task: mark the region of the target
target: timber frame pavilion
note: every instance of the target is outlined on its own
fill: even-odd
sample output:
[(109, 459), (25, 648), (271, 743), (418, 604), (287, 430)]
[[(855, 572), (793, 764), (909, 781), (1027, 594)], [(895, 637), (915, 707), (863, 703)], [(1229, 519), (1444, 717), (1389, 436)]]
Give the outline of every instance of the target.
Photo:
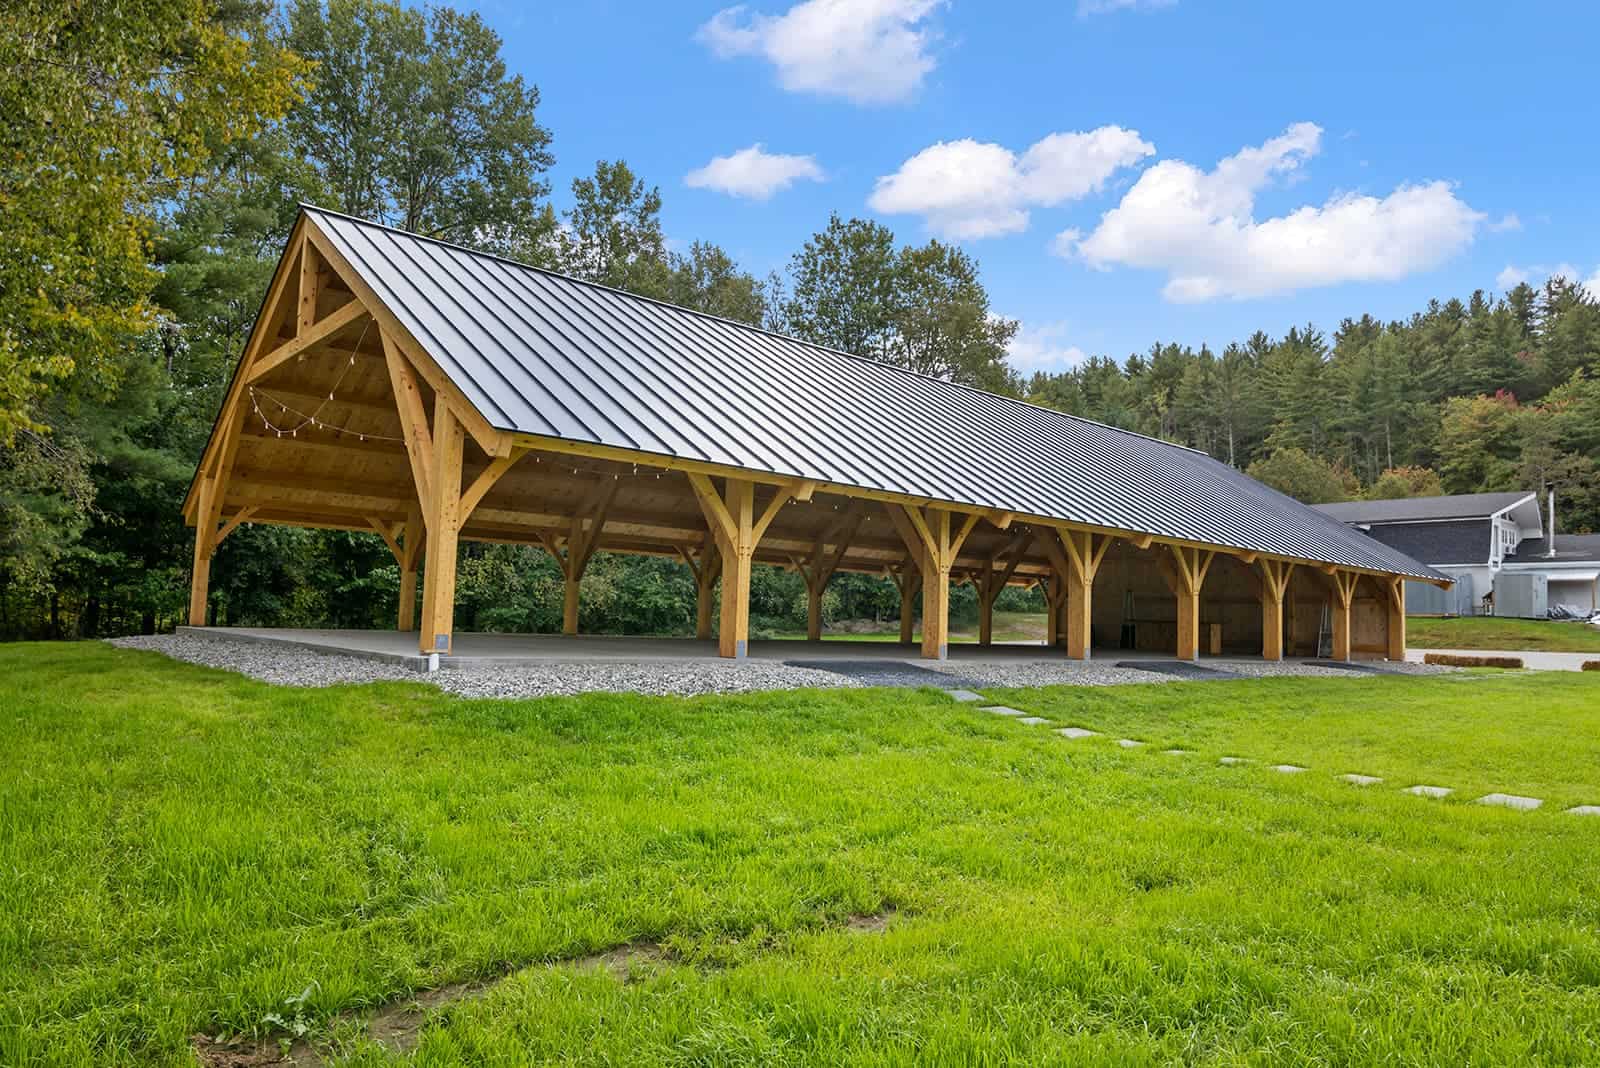
[(304, 207), (280, 261), (183, 507), (195, 535), (189, 622), (206, 625), (210, 566), (218, 545), (243, 522), (375, 532), (387, 543), (402, 575), (397, 628), (417, 631), (420, 654), (451, 652), (458, 543), (463, 539), (543, 546), (565, 574), (564, 632), (577, 633), (580, 579), (596, 550), (681, 558), (698, 588), (697, 635), (710, 638), (715, 608), (720, 655), (740, 658), (747, 650), (751, 566), (757, 562), (795, 569), (809, 589), (809, 637), (820, 638), (822, 591), (840, 569), (889, 576), (901, 591), (901, 642), (910, 644), (920, 595), (922, 656), (946, 656), (950, 583), (971, 581), (979, 595), (982, 643), (989, 643), (994, 601), (1008, 584), (1041, 584), (1050, 606), (1048, 644), (1083, 659), (1095, 645), (1163, 652), (1187, 660), (1204, 652), (1404, 659), (1404, 580), (1449, 584), (1447, 577), (1192, 450), (312, 207)]

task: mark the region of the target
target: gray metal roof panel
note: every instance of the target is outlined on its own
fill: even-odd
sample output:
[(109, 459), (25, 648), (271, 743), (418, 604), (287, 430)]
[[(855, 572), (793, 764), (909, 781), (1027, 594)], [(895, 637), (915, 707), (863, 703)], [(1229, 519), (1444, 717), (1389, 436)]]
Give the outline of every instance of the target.
[(1528, 491), (1514, 491), (1412, 498), (1339, 502), (1315, 505), (1316, 509), (1344, 523), (1380, 523), (1456, 519), (1487, 518), (1532, 496)]
[(1446, 577), (1195, 450), (808, 343), (308, 206), (306, 213), (487, 420), (498, 428), (852, 486), (1426, 578)]

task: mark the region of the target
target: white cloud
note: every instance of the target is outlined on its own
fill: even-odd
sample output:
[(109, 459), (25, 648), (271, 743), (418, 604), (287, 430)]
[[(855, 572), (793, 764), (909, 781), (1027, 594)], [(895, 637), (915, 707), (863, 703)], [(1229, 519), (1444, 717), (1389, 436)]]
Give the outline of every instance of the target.
[(1156, 151), (1135, 132), (1114, 125), (1087, 132), (1052, 133), (1019, 155), (1000, 145), (967, 139), (936, 143), (906, 160), (895, 174), (880, 177), (868, 202), (874, 210), (888, 214), (921, 215), (929, 229), (951, 239), (973, 239), (1018, 232), (1028, 227), (1028, 207), (1055, 205), (1100, 191), (1111, 175)]
[(936, 63), (929, 50), (936, 36), (925, 22), (943, 0), (804, 0), (780, 15), (752, 13), (743, 5), (723, 9), (701, 26), (696, 36), (721, 58), (748, 55), (763, 56), (776, 67), (780, 83), (785, 89), (843, 96), (859, 103), (884, 103), (906, 99), (916, 91)]
[(1502, 290), (1510, 290), (1527, 281), (1529, 277), (1527, 269), (1509, 264), (1496, 275), (1496, 287)]
[(1600, 301), (1600, 265), (1585, 279), (1583, 269), (1568, 261), (1564, 261), (1554, 264), (1531, 264), (1524, 266), (1509, 264), (1496, 275), (1496, 287), (1502, 291), (1511, 289), (1525, 282), (1540, 286), (1548, 279), (1559, 276), (1571, 282), (1581, 285), (1591, 299)]
[(1070, 369), (1087, 358), (1087, 354), (1077, 346), (1066, 344), (1067, 323), (1058, 321), (1035, 326), (1023, 325), (1012, 338), (1007, 351), (1008, 361), (1017, 372), (1025, 376), (1040, 371), (1054, 374)]
[(766, 153), (762, 144), (757, 143), (726, 156), (715, 157), (705, 165), (687, 174), (684, 180), (689, 187), (711, 189), (733, 196), (763, 200), (801, 180), (822, 181), (825, 176), (813, 156)]
[(1498, 220), (1492, 221), (1487, 224), (1486, 229), (1494, 233), (1507, 232), (1514, 232), (1523, 230), (1523, 224), (1518, 215), (1513, 212), (1507, 214)]
[(1174, 6), (1178, 0), (1079, 0), (1077, 11), (1079, 18), (1128, 10), (1149, 11)]
[(1440, 264), (1470, 244), (1484, 216), (1458, 198), (1449, 182), (1403, 185), (1384, 198), (1350, 193), (1337, 194), (1320, 206), (1309, 205), (1260, 222), (1252, 216), (1256, 195), (1274, 180), (1291, 176), (1319, 150), (1322, 130), (1312, 123), (1298, 123), (1260, 146), (1243, 149), (1206, 172), (1180, 160), (1164, 160), (1146, 170), (1117, 207), (1106, 213), (1088, 237), (1058, 237), (1056, 251), (1076, 255), (1097, 269), (1120, 265), (1166, 271), (1165, 298), (1179, 302), (1251, 298), (1352, 281), (1395, 280)]

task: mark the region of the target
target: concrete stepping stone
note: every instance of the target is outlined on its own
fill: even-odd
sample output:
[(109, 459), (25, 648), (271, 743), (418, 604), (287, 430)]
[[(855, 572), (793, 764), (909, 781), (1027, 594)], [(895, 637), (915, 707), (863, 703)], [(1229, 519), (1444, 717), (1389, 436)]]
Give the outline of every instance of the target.
[(1586, 816), (1600, 816), (1600, 805), (1579, 805), (1565, 810), (1567, 814)]
[(1021, 717), (1028, 715), (1024, 711), (1006, 706), (995, 706), (982, 707), (980, 711), (1002, 716)]
[(954, 700), (958, 702), (968, 703), (977, 702), (984, 700), (982, 695), (971, 690), (963, 689), (950, 689), (945, 692)]
[(1079, 727), (1063, 727), (1054, 732), (1065, 738), (1074, 740), (1079, 739), (1099, 736), (1099, 732), (1094, 731)]
[(1491, 793), (1477, 799), (1477, 803), (1511, 808), (1521, 811), (1530, 811), (1538, 808), (1543, 804), (1542, 799), (1530, 797), (1500, 793)]
[(1404, 792), (1418, 796), (1438, 799), (1446, 797), (1453, 793), (1453, 788), (1419, 784), (1405, 789)]
[(1116, 744), (1120, 747), (1127, 749), (1142, 747), (1146, 744), (1141, 741), (1133, 739), (1124, 738), (1117, 740)]
[(1048, 719), (1032, 715), (1019, 718), (1017, 722), (1021, 724), (1033, 726), (1046, 724), (1050, 722)]
[(1342, 781), (1363, 787), (1379, 784), (1383, 781), (1381, 777), (1367, 775), (1355, 773), (1348, 773), (1341, 776)]
[(1248, 758), (1233, 756), (1224, 756), (1218, 759), (1219, 764), (1226, 766), (1237, 766), (1247, 764), (1250, 762)]
[(1271, 770), (1282, 773), (1293, 774), (1305, 772), (1308, 768), (1291, 764), (1279, 764), (1271, 766)]
[(1171, 748), (1162, 751), (1163, 755), (1180, 756), (1187, 755), (1191, 755), (1193, 751), (1180, 748)]

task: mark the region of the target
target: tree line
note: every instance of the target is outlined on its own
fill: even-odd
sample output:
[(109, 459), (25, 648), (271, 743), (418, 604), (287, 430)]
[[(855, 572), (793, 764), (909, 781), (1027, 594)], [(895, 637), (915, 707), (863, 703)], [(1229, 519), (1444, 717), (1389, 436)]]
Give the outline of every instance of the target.
[[(366, 0), (292, 0), (281, 4), (179, 0), (113, 8), (22, 0), (0, 12), (0, 266), (0, 636), (94, 636), (170, 627), (185, 606), (190, 539), (178, 509), (300, 201), (313, 202), (613, 286), (1199, 447), (1305, 499), (1560, 483), (1572, 528), (1600, 524), (1595, 302), (1566, 282), (1434, 305), (1406, 322), (1345, 321), (1330, 340), (1310, 326), (1212, 351), (1165, 344), (1120, 362), (1099, 356), (1065, 373), (1020, 378), (1004, 358), (1018, 325), (993, 313), (975, 260), (957, 245), (906, 244), (875, 220), (830, 216), (781, 271), (758, 278), (708, 240), (670, 250), (661, 226), (662, 195), (620, 159), (599, 161), (556, 202), (549, 177), (558, 140), (539, 119), (539, 90), (505, 68), (500, 37), (476, 14)], [(375, 535), (245, 526), (221, 546), (212, 583), (219, 620), (239, 624), (389, 626), (399, 577)], [(550, 630), (560, 625), (561, 575), (541, 549), (470, 545), (460, 561), (459, 625), (465, 629)], [(601, 555), (584, 578), (584, 629), (679, 634), (692, 627), (693, 581), (677, 562)], [(753, 580), (752, 621), (757, 633), (800, 630), (806, 613), (800, 577), (764, 567)], [(824, 603), (829, 620), (890, 618), (900, 603), (892, 585), (867, 576), (837, 576)], [(969, 589), (956, 591), (953, 618), (976, 615)], [(1037, 596), (1013, 592), (1002, 607), (1037, 607)]]

